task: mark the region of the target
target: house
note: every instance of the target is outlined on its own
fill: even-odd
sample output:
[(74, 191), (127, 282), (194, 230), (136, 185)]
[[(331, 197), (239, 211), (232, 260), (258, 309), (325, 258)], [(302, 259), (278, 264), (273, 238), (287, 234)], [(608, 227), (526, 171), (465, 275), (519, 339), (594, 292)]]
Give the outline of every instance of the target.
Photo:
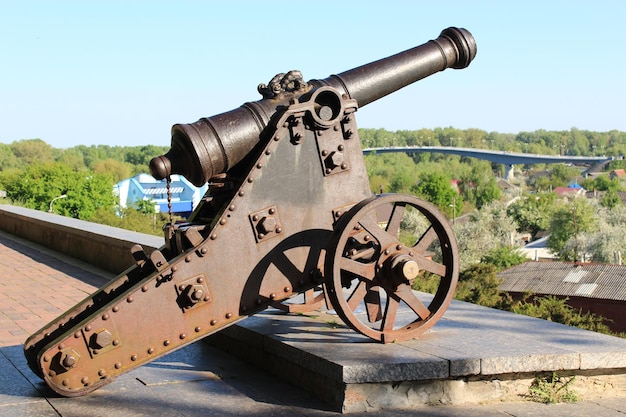
[(563, 299), (568, 297), (568, 304), (576, 310), (580, 310), (584, 313), (589, 312), (605, 317), (610, 321), (606, 323), (614, 332), (626, 332), (626, 265), (608, 264), (583, 264), (563, 262), (527, 262), (498, 273), (498, 278), (502, 280), (500, 290), (508, 293), (516, 300), (522, 299), (526, 294), (531, 293), (533, 297), (538, 297), (550, 295)]
[[(157, 180), (148, 174), (139, 174), (134, 177), (123, 180), (118, 183), (114, 186), (114, 191), (119, 197), (119, 205), (124, 208), (134, 205), (138, 200), (149, 200), (155, 202), (155, 212), (168, 212), (167, 184), (165, 180)], [(171, 178), (170, 188), (172, 212), (177, 215), (186, 218), (190, 215), (206, 192), (208, 188), (207, 184), (201, 187), (197, 187), (190, 183), (185, 177), (178, 175), (172, 175)]]
[(579, 186), (573, 187), (567, 186), (569, 187), (557, 187), (553, 190), (559, 198), (563, 198), (567, 199), (572, 198), (583, 195), (585, 195), (585, 189)]
[(621, 179), (626, 178), (626, 171), (623, 169), (616, 169), (612, 171), (611, 171), (609, 175), (609, 177), (612, 181), (615, 178)]

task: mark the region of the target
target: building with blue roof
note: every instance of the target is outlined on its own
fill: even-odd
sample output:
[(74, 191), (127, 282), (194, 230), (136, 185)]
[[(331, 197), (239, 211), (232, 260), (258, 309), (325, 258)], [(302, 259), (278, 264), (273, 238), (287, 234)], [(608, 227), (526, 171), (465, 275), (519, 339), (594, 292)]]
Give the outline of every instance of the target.
[[(156, 212), (168, 213), (167, 185), (166, 180), (157, 180), (148, 174), (139, 174), (134, 177), (123, 180), (115, 185), (114, 191), (119, 198), (120, 208), (132, 207), (137, 201), (144, 200), (149, 200), (154, 202)], [(180, 175), (172, 175), (170, 185), (172, 212), (176, 215), (186, 218), (192, 213), (206, 192), (208, 188), (207, 184), (201, 187), (196, 187), (184, 177)]]

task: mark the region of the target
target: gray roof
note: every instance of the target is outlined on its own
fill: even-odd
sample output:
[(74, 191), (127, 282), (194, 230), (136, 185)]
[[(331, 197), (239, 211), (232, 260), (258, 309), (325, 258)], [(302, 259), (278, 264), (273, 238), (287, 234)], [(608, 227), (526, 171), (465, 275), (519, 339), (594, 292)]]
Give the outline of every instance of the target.
[(500, 286), (500, 291), (513, 292), (530, 292), (537, 294), (594, 298), (626, 301), (626, 266), (611, 264), (578, 264), (562, 262), (526, 262), (499, 273), (497, 277), (504, 281)]

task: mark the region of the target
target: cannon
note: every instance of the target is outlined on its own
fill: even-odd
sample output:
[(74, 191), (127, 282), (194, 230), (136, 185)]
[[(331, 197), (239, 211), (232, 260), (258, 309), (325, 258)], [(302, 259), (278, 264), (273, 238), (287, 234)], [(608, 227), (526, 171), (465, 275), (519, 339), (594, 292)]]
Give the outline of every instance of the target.
[[(27, 339), (23, 347), (30, 368), (60, 395), (71, 397), (85, 395), (114, 380), (118, 376), (272, 306), (288, 311), (308, 311), (327, 303), (349, 327), (374, 341), (385, 343), (415, 338), (433, 326), (441, 318), (453, 296), (458, 277), (458, 247), (448, 220), (432, 205), (413, 196), (396, 194), (376, 195), (371, 192), (354, 114), (358, 108), (446, 68), (466, 68), (476, 55), (476, 43), (466, 29), (447, 28), (436, 39), (400, 53), (324, 79), (305, 82), (298, 70), (279, 75), (257, 88), (263, 98), (222, 114), (173, 126), (170, 151), (151, 160), (150, 171), (156, 179), (168, 179), (173, 174), (181, 174), (197, 185), (210, 184), (205, 196), (186, 222), (169, 221), (164, 227), (164, 246), (148, 254), (137, 244), (131, 250), (130, 268)], [(410, 285), (416, 280), (427, 280), (433, 294), (415, 293)]]

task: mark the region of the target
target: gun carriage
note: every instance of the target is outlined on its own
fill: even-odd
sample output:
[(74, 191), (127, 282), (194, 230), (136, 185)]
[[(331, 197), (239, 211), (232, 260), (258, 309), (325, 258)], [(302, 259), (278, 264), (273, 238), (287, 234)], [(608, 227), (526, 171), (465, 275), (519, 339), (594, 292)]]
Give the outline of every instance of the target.
[[(452, 299), (458, 276), (457, 244), (448, 221), (434, 206), (411, 195), (372, 195), (355, 120), (355, 110), (445, 68), (467, 68), (477, 52), (474, 39), (466, 29), (447, 28), (437, 39), (387, 58), (324, 79), (305, 82), (298, 70), (280, 74), (258, 88), (263, 98), (222, 114), (173, 127), (170, 151), (151, 160), (150, 169), (154, 178), (163, 179), (180, 173), (197, 186), (209, 183), (209, 190), (186, 223), (171, 222), (164, 226), (165, 244), (158, 250), (146, 254), (139, 245), (132, 248), (134, 264), (99, 290), (31, 336), (23, 345), (29, 365), (55, 392), (67, 397), (84, 395), (114, 380), (117, 376), (272, 306), (288, 311), (307, 311), (328, 303), (349, 327), (374, 340), (385, 343), (417, 337), (438, 322)], [(433, 295), (420, 295), (411, 290), (413, 280), (428, 280), (435, 290)], [(288, 302), (299, 294), (301, 302)]]

